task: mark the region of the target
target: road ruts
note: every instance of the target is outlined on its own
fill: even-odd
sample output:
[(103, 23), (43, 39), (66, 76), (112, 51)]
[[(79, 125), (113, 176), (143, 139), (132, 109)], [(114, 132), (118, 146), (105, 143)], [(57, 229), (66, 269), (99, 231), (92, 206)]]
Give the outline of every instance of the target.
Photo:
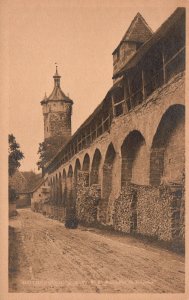
[(113, 233), (108, 233), (95, 229), (88, 230), (83, 227), (73, 230), (66, 229), (63, 224), (57, 221), (46, 218), (40, 214), (35, 213), (28, 209), (20, 209), (18, 217), (10, 221), (10, 225), (14, 227), (18, 235), (19, 253), (19, 269), (15, 277), (13, 276), (9, 282), (9, 292), (70, 292), (125, 293), (180, 293), (184, 292), (184, 258), (174, 253), (145, 244), (133, 238), (124, 236), (119, 236)]

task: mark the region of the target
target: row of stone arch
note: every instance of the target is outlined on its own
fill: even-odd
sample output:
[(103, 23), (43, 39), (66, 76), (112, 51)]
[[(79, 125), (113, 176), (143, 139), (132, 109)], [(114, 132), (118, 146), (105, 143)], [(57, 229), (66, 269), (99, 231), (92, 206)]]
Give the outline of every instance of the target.
[[(179, 136), (181, 133), (184, 137), (184, 128), (185, 110), (183, 105), (175, 105), (170, 107), (163, 116), (155, 134), (150, 151), (147, 146), (144, 137), (138, 130), (134, 130), (127, 135), (121, 147), (121, 188), (130, 182), (145, 185), (145, 184), (156, 185), (160, 184), (163, 176), (164, 176), (173, 181), (180, 177), (183, 169), (184, 171), (184, 147), (182, 142), (179, 146)], [(96, 149), (91, 162), (90, 157), (88, 153), (85, 154), (82, 166), (78, 157), (76, 160), (74, 168), (70, 165), (67, 174), (64, 168), (62, 175), (61, 173), (57, 174), (50, 180), (51, 192), (51, 200), (57, 204), (64, 205), (66, 201), (72, 202), (76, 196), (76, 192), (73, 188), (77, 186), (78, 174), (83, 171), (86, 174), (85, 179), (85, 186), (96, 184), (101, 184), (102, 188), (102, 198), (108, 198), (112, 189), (112, 173), (116, 156), (116, 152), (113, 143), (111, 142), (108, 147), (105, 156), (104, 161), (102, 166), (102, 155), (99, 149)], [(171, 142), (170, 150), (166, 150)], [(174, 138), (177, 139), (174, 145)], [(179, 150), (175, 148), (181, 148)], [(167, 151), (173, 151), (170, 153)], [(182, 136), (180, 138), (182, 141)]]

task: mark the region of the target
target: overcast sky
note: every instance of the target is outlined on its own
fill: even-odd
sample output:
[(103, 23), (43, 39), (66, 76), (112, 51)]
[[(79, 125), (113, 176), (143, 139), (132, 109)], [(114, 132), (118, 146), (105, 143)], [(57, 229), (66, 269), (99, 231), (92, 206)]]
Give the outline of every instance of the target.
[(173, 1), (160, 1), (163, 6), (158, 7), (158, 1), (145, 1), (145, 8), (140, 1), (95, 1), (81, 1), (27, 0), (9, 1), (9, 69), (10, 84), (9, 94), (10, 104), (10, 121), (9, 132), (14, 134), (24, 153), (25, 158), (20, 169), (25, 171), (33, 169), (37, 170), (36, 163), (38, 159), (37, 152), (39, 142), (43, 141), (43, 122), (42, 109), (40, 103), (46, 90), (48, 97), (53, 89), (53, 77), (55, 70), (55, 61), (59, 66), (59, 72), (61, 76), (61, 88), (74, 102), (72, 120), (72, 133), (73, 133), (103, 99), (107, 91), (112, 86), (112, 54), (137, 12), (141, 13), (154, 32), (176, 8)]

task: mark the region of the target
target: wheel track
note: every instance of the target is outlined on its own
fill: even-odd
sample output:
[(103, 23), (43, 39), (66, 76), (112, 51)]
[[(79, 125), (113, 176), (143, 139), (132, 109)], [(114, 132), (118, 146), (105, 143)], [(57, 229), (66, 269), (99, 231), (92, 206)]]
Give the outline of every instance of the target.
[[(132, 292), (138, 290), (145, 292), (160, 292), (163, 290), (167, 292), (172, 292), (175, 290), (183, 292), (183, 276), (178, 270), (183, 271), (183, 262), (171, 258), (177, 255), (172, 256), (165, 252), (157, 250), (153, 251), (128, 244), (118, 243), (110, 238), (93, 232), (83, 231), (81, 229), (73, 230), (65, 229), (63, 225), (57, 221), (47, 219), (40, 215), (25, 210), (20, 213), (20, 217), (22, 222), (22, 233), (24, 238), (25, 250), (26, 253), (27, 247), (31, 247), (27, 254), (28, 263), (31, 267), (34, 262), (31, 257), (28, 257), (32, 251), (34, 256), (40, 255), (38, 269), (42, 269), (38, 274), (41, 277), (51, 276), (50, 270), (43, 270), (43, 266), (57, 267), (57, 274), (66, 279), (67, 277), (71, 280), (78, 279), (78, 285), (73, 283), (72, 290), (83, 291), (87, 289), (85, 286), (79, 286), (79, 281), (86, 278), (91, 278), (92, 282), (88, 288), (93, 291), (98, 287), (99, 291), (119, 290)], [(101, 286), (95, 284), (94, 280), (105, 280), (114, 281), (115, 285), (111, 287), (108, 283)], [(161, 256), (164, 252), (173, 267), (171, 269), (166, 260)], [(148, 285), (138, 282), (141, 277), (149, 281)], [(130, 282), (126, 287), (123, 282), (125, 278), (129, 278)], [(45, 257), (49, 257), (49, 259), (54, 260), (51, 266)], [(58, 288), (65, 290), (69, 290), (69, 286)], [(146, 259), (146, 255), (149, 255), (149, 260)], [(150, 282), (151, 277), (153, 277), (153, 282)]]

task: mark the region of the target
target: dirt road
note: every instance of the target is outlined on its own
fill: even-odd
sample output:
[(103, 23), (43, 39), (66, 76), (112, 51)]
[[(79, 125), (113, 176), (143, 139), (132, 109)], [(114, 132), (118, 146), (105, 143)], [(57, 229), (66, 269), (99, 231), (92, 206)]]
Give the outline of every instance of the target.
[(57, 221), (48, 219), (40, 214), (34, 213), (29, 209), (20, 209), (17, 218), (10, 220), (10, 226), (15, 228), (16, 235), (18, 246), (18, 254), (16, 258), (18, 266), (18, 272), (13, 273), (9, 281), (9, 292), (84, 292), (111, 293), (115, 292), (128, 293), (145, 292), (162, 293), (173, 293), (184, 292), (184, 258), (176, 254), (140, 242), (133, 238), (117, 235), (113, 233), (105, 234), (105, 232), (95, 229), (87, 229), (83, 227), (74, 230), (65, 228), (63, 224)]

